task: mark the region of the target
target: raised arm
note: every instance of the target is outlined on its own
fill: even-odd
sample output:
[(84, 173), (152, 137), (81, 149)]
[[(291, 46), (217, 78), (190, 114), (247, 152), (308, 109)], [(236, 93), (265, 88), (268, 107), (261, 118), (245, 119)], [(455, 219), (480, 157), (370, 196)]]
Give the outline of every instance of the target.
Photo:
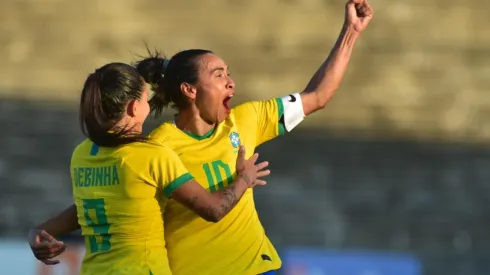
[(255, 165), (259, 154), (255, 154), (249, 159), (245, 160), (245, 149), (242, 145), (238, 153), (237, 164), (237, 176), (234, 182), (225, 188), (214, 193), (210, 193), (202, 187), (199, 183), (194, 180), (188, 182), (177, 189), (172, 194), (172, 198), (184, 205), (206, 220), (212, 222), (217, 222), (223, 218), (237, 203), (248, 188), (252, 188), (256, 185), (266, 185), (265, 181), (258, 179), (270, 174), (270, 170), (263, 170), (268, 166), (268, 162), (263, 162)]
[(366, 0), (351, 0), (347, 2), (345, 10), (345, 20), (341, 31), (336, 43), (330, 53), (328, 57), (313, 76), (306, 87), (301, 94), (301, 98), (303, 107), (304, 115), (308, 115), (318, 110), (323, 109), (333, 96), (340, 85), (351, 57), (351, 54), (357, 39), (362, 31), (366, 28), (373, 16), (373, 12), (371, 7)]

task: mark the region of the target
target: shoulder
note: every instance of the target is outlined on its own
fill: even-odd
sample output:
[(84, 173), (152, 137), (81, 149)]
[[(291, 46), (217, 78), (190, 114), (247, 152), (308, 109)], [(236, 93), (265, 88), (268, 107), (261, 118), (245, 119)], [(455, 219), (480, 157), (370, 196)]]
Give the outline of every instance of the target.
[(159, 142), (156, 140), (150, 139), (143, 142), (136, 142), (129, 144), (125, 145), (118, 149), (119, 154), (136, 156), (149, 159), (155, 158), (162, 155), (162, 153), (172, 154), (174, 152), (170, 148)]
[(244, 115), (249, 114), (253, 112), (257, 113), (261, 111), (261, 109), (273, 107), (280, 105), (282, 106), (282, 99), (280, 98), (272, 98), (267, 100), (263, 100), (251, 101), (243, 103), (237, 106), (232, 109), (232, 113), (234, 113), (240, 115)]
[(170, 139), (175, 132), (175, 127), (172, 121), (168, 121), (163, 123), (156, 128), (149, 134), (149, 138), (153, 141), (161, 144)]
[(148, 139), (146, 142), (136, 142), (122, 146), (113, 153), (113, 156), (121, 160), (126, 165), (132, 168), (132, 170), (138, 173), (144, 173), (144, 171), (151, 171), (158, 170), (165, 167), (175, 162), (179, 159), (176, 153), (168, 147)]
[(247, 123), (254, 122), (257, 120), (258, 110), (258, 101), (250, 101), (237, 105), (236, 107), (232, 108), (229, 118), (232, 122), (242, 123)]
[(73, 151), (72, 155), (72, 159), (80, 155), (84, 155), (88, 154), (89, 150), (93, 143), (88, 139), (85, 139), (85, 140), (78, 144)]
[(257, 119), (267, 114), (273, 112), (271, 113), (277, 112), (282, 113), (283, 108), (283, 104), (281, 98), (274, 98), (266, 100), (251, 101), (243, 103), (239, 105), (232, 109), (230, 116), (234, 119), (243, 120)]
[(251, 112), (256, 112), (257, 110), (257, 103), (258, 105), (260, 101), (248, 101), (250, 102), (245, 102), (234, 107), (231, 112), (231, 115), (238, 116), (250, 115)]

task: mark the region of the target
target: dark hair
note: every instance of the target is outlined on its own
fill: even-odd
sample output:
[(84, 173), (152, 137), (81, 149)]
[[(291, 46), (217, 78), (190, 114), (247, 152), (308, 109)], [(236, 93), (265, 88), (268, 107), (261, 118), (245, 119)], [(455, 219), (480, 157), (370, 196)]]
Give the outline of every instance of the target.
[(127, 105), (130, 100), (135, 100), (140, 99), (145, 87), (145, 83), (135, 68), (127, 64), (121, 63), (109, 63), (88, 76), (85, 82), (81, 95), (79, 114), (79, 118), (82, 131), (86, 137), (99, 146), (114, 147), (132, 142), (146, 140), (139, 132), (135, 136), (130, 129), (113, 129), (116, 124), (122, 119)]
[(182, 83), (196, 84), (198, 80), (199, 70), (199, 57), (213, 52), (208, 50), (194, 49), (182, 51), (174, 55), (170, 60), (166, 60), (164, 55), (156, 50), (153, 52), (147, 48), (149, 57), (136, 62), (135, 66), (140, 75), (144, 78), (147, 83), (151, 85), (155, 94), (149, 103), (152, 111), (155, 116), (159, 116), (170, 103), (179, 110), (187, 107), (188, 103), (180, 88)]

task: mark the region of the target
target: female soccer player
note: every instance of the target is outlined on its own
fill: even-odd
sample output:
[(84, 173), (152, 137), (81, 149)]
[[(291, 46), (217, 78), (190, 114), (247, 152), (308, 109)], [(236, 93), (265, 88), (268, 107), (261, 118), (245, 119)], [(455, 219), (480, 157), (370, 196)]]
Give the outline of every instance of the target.
[[(201, 182), (207, 182), (206, 188), (213, 193), (227, 186), (235, 169), (233, 161), (238, 146), (243, 145), (251, 152), (259, 145), (291, 130), (301, 122), (305, 116), (324, 108), (339, 87), (349, 61), (356, 40), (372, 18), (372, 9), (366, 0), (351, 0), (347, 3), (344, 25), (337, 41), (330, 54), (300, 94), (292, 94), (279, 99), (249, 102), (232, 109), (228, 108), (228, 101), (234, 94), (235, 85), (229, 75), (226, 63), (218, 56), (208, 50), (189, 50), (178, 53), (169, 60), (165, 60), (157, 55), (141, 61), (137, 64), (137, 69), (152, 86), (156, 93), (150, 102), (152, 109), (157, 115), (171, 102), (178, 111), (174, 121), (165, 123), (152, 132), (151, 138), (166, 145), (175, 150), (188, 170)], [(200, 219), (181, 205), (192, 205), (191, 201), (184, 203), (170, 200), (165, 211), (165, 236), (171, 270), (174, 275), (215, 274), (225, 275), (246, 274), (272, 274), (282, 266), (278, 254), (266, 236), (255, 209), (252, 192), (248, 191), (232, 211), (221, 222), (213, 224)], [(56, 248), (52, 255), (57, 255), (60, 249)], [(201, 155), (194, 155), (194, 151), (200, 151)]]
[(71, 172), (74, 198), (80, 226), (85, 237), (86, 253), (82, 263), (81, 274), (126, 274), (130, 275), (171, 274), (167, 259), (164, 236), (164, 226), (162, 216), (167, 200), (171, 197), (189, 207), (189, 209), (207, 220), (216, 221), (222, 218), (236, 203), (248, 188), (254, 186), (257, 178), (270, 173), (261, 170), (267, 166), (266, 162), (256, 165), (257, 154), (249, 160), (244, 159), (245, 151), (241, 148), (237, 163), (240, 167), (235, 181), (222, 191), (210, 194), (196, 182), (184, 166), (174, 151), (141, 135), (142, 127), (150, 111), (148, 102), (149, 90), (141, 75), (130, 65), (119, 63), (110, 63), (98, 69), (87, 78), (82, 92), (80, 104), (80, 120), (83, 132), (88, 138), (76, 147), (71, 158)]

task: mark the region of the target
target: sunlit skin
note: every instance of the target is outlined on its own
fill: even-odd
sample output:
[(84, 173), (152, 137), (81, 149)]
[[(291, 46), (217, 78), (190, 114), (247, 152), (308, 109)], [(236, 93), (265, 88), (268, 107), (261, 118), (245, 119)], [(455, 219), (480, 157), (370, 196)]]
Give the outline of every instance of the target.
[(204, 135), (215, 127), (217, 123), (224, 121), (230, 113), (230, 109), (228, 103), (235, 93), (235, 83), (231, 78), (227, 64), (218, 56), (214, 54), (204, 54), (199, 59), (199, 78), (197, 86), (186, 83), (181, 84), (181, 90), (189, 100), (189, 107), (180, 111), (176, 119), (176, 125), (181, 129), (200, 135)]

